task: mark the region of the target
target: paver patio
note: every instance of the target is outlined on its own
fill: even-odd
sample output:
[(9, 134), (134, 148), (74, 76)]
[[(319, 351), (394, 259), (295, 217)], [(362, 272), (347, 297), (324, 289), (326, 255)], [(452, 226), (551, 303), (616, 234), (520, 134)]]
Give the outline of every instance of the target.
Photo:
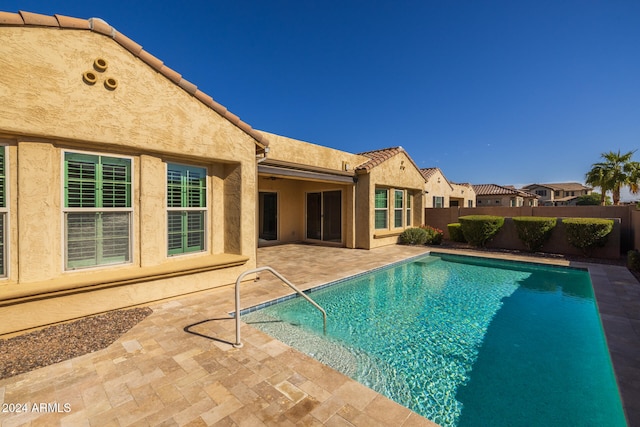
[[(0, 401), (5, 409), (12, 404), (29, 404), (25, 413), (0, 413), (1, 426), (36, 426), (174, 426), (235, 425), (256, 426), (317, 425), (340, 426), (435, 426), (431, 422), (337, 372), (246, 325), (241, 328), (244, 346), (238, 350), (230, 345), (235, 339), (234, 321), (227, 314), (234, 309), (233, 286), (151, 304), (153, 313), (106, 349), (0, 381)], [(624, 267), (584, 263), (591, 271), (605, 329), (630, 425), (640, 425), (640, 285)], [(424, 247), (391, 246), (368, 251), (308, 245), (284, 245), (258, 249), (259, 266), (270, 265), (302, 289), (361, 272), (426, 252)], [(259, 280), (242, 283), (242, 306), (247, 307), (288, 294), (290, 290), (269, 274), (264, 272)], [(48, 404), (41, 412), (33, 411), (35, 404)]]

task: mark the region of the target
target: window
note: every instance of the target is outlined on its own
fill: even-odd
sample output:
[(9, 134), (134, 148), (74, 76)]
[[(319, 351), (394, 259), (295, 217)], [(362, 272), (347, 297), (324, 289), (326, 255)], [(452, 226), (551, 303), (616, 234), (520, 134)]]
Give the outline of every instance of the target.
[(388, 189), (375, 189), (375, 229), (384, 229), (388, 228)]
[(175, 164), (168, 164), (167, 173), (168, 247), (168, 255), (174, 255), (205, 250), (205, 219), (207, 210), (206, 195), (206, 179), (207, 173), (205, 168), (187, 166)]
[(132, 201), (131, 159), (111, 157), (91, 154), (65, 152), (64, 159), (65, 186), (64, 191), (64, 209), (66, 244), (65, 249), (65, 264), (67, 269), (83, 268), (101, 265), (126, 263), (131, 261), (131, 223)]
[(440, 196), (433, 196), (433, 207), (436, 208), (443, 208), (444, 206), (444, 197)]
[(543, 196), (547, 196), (547, 190), (536, 190), (535, 193), (537, 195)]
[[(468, 207), (471, 208), (473, 207), (473, 202), (472, 200), (468, 200)], [(481, 202), (479, 201), (478, 201), (479, 203)]]
[(411, 226), (412, 222), (411, 213), (411, 209), (412, 195), (408, 193), (407, 192), (406, 203), (406, 225), (407, 227)]
[(403, 226), (403, 221), (404, 199), (404, 191), (400, 190), (394, 190), (394, 227), (398, 228)]
[(6, 160), (5, 147), (0, 145), (0, 277), (6, 276), (6, 244), (7, 204), (7, 187), (6, 183), (7, 179), (6, 168)]

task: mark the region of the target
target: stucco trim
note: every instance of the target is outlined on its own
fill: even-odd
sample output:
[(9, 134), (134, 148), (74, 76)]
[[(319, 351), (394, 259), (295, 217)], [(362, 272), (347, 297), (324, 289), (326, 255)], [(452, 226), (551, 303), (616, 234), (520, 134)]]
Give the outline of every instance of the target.
[(7, 289), (0, 287), (3, 291), (0, 297), (0, 307), (9, 306), (33, 301), (110, 288), (188, 275), (239, 266), (246, 264), (249, 258), (245, 256), (228, 254), (213, 255), (176, 261), (172, 259), (171, 261), (158, 266), (148, 267), (135, 267), (109, 271), (95, 270), (91, 272), (92, 276), (88, 277), (86, 272), (73, 272), (79, 274), (75, 278), (67, 274), (58, 279), (26, 284), (14, 285), (17, 289), (11, 289), (12, 285), (7, 285)]

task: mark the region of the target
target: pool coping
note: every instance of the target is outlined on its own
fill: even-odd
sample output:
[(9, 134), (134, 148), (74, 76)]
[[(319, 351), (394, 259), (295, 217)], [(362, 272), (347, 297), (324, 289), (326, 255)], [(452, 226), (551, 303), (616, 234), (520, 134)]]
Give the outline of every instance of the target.
[[(611, 265), (571, 261), (564, 259), (535, 258), (524, 255), (517, 255), (498, 253), (478, 253), (472, 250), (439, 248), (435, 250), (431, 250), (377, 267), (304, 289), (303, 292), (309, 293), (378, 271), (382, 270), (433, 254), (445, 254), (525, 263), (543, 266), (551, 266), (589, 271), (598, 310), (626, 419), (629, 426), (640, 425), (640, 284), (626, 267)], [(295, 292), (281, 297), (245, 308), (240, 311), (241, 316), (298, 296)], [(234, 316), (235, 312), (229, 313)]]

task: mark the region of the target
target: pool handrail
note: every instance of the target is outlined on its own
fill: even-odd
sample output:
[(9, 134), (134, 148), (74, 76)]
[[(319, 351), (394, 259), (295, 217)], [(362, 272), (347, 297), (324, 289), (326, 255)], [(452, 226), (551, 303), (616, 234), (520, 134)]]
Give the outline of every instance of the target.
[(236, 337), (236, 341), (232, 346), (236, 348), (241, 348), (243, 345), (240, 338), (240, 283), (245, 276), (265, 271), (269, 271), (270, 272), (291, 288), (298, 294), (304, 298), (322, 313), (323, 317), (323, 330), (326, 335), (326, 319), (327, 315), (325, 310), (314, 301), (307, 295), (299, 289), (283, 276), (274, 269), (268, 266), (264, 266), (249, 270), (244, 272), (237, 278), (235, 286), (235, 315)]

